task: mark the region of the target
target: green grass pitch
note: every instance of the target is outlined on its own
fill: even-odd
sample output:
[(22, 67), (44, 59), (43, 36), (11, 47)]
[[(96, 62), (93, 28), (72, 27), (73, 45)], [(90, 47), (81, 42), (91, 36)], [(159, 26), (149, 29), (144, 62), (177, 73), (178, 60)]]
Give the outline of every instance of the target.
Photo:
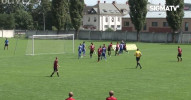
[[(115, 92), (114, 96), (118, 98), (118, 100), (190, 100), (191, 96), (191, 84), (191, 60), (190, 62), (191, 55), (190, 51), (191, 47), (190, 45), (180, 45), (183, 51), (183, 62), (177, 62), (176, 56), (177, 54), (177, 48), (178, 44), (145, 43), (135, 43), (141, 51), (143, 55), (140, 61), (143, 69), (135, 69), (136, 63), (134, 55), (133, 55), (135, 51), (130, 51), (130, 54), (125, 53), (119, 56), (114, 56), (114, 52), (112, 52), (112, 57), (107, 57), (107, 61), (102, 60), (101, 62), (97, 63), (97, 57), (95, 54), (91, 60), (89, 57), (89, 50), (87, 50), (86, 56), (81, 59), (77, 60), (77, 48), (79, 44), (83, 42), (82, 40), (75, 40), (75, 54), (47, 55), (26, 56), (25, 54), (27, 45), (27, 39), (18, 39), (15, 55), (14, 52), (16, 44), (16, 39), (9, 39), (10, 43), (9, 50), (3, 50), (4, 43), (4, 39), (0, 38), (0, 100), (63, 100), (68, 97), (68, 92), (73, 91), (75, 100), (105, 100), (106, 97), (108, 97), (108, 93), (111, 89)], [(59, 69), (60, 77), (56, 77), (56, 73), (53, 77), (49, 77), (53, 70), (53, 62), (56, 56), (58, 57), (59, 61), (60, 68)], [(93, 41), (95, 45), (97, 51), (98, 46), (104, 44), (108, 45), (110, 41)], [(88, 46), (91, 41), (86, 41), (86, 46)], [(117, 43), (113, 41), (113, 44)]]

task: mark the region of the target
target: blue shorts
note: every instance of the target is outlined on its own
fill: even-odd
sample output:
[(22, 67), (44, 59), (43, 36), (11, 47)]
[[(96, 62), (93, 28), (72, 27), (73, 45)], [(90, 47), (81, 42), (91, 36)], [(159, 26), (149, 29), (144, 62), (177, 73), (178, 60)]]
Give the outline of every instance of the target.
[(101, 53), (103, 54), (101, 55), (105, 57), (105, 53)]

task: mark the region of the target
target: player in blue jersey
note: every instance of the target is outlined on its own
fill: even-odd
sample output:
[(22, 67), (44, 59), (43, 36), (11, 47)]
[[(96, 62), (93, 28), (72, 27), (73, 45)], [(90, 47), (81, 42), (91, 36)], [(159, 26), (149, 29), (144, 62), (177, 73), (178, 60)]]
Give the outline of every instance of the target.
[(78, 48), (78, 59), (81, 58), (82, 48), (81, 42)]
[(7, 51), (8, 49), (9, 42), (7, 38), (6, 38), (4, 47), (4, 51), (7, 46)]
[(124, 44), (121, 42), (122, 43), (118, 46), (120, 47), (119, 54), (123, 53), (123, 48)]
[(86, 49), (85, 42), (83, 42), (82, 47), (83, 56), (85, 56)]
[(102, 49), (102, 54), (101, 58), (102, 60), (102, 56), (106, 61), (106, 52), (107, 50), (105, 45), (104, 43)]

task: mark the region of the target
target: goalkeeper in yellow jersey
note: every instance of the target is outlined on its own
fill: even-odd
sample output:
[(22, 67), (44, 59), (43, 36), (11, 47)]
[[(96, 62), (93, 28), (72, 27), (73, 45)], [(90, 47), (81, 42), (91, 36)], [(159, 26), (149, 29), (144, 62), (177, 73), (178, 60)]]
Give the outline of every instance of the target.
[(139, 65), (141, 70), (142, 68), (140, 62), (139, 62), (142, 55), (140, 51), (139, 50), (138, 48), (134, 55), (135, 57), (136, 55), (136, 57), (137, 64), (136, 69)]

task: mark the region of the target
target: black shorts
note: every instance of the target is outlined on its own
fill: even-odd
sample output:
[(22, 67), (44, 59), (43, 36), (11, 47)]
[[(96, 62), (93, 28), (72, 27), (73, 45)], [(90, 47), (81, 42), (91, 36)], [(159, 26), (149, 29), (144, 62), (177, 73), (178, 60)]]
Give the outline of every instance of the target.
[(179, 52), (177, 56), (180, 57), (183, 55), (180, 53)]
[(101, 57), (101, 54), (98, 54), (98, 57)]
[(8, 46), (8, 44), (5, 44), (5, 46)]
[(116, 48), (116, 50), (117, 52), (119, 48)]
[(55, 66), (54, 68), (54, 72), (57, 72), (58, 70)]
[(93, 54), (94, 51), (90, 51), (90, 54)]
[(111, 48), (108, 48), (108, 51), (111, 51)]
[(136, 57), (136, 61), (140, 61), (140, 57)]

